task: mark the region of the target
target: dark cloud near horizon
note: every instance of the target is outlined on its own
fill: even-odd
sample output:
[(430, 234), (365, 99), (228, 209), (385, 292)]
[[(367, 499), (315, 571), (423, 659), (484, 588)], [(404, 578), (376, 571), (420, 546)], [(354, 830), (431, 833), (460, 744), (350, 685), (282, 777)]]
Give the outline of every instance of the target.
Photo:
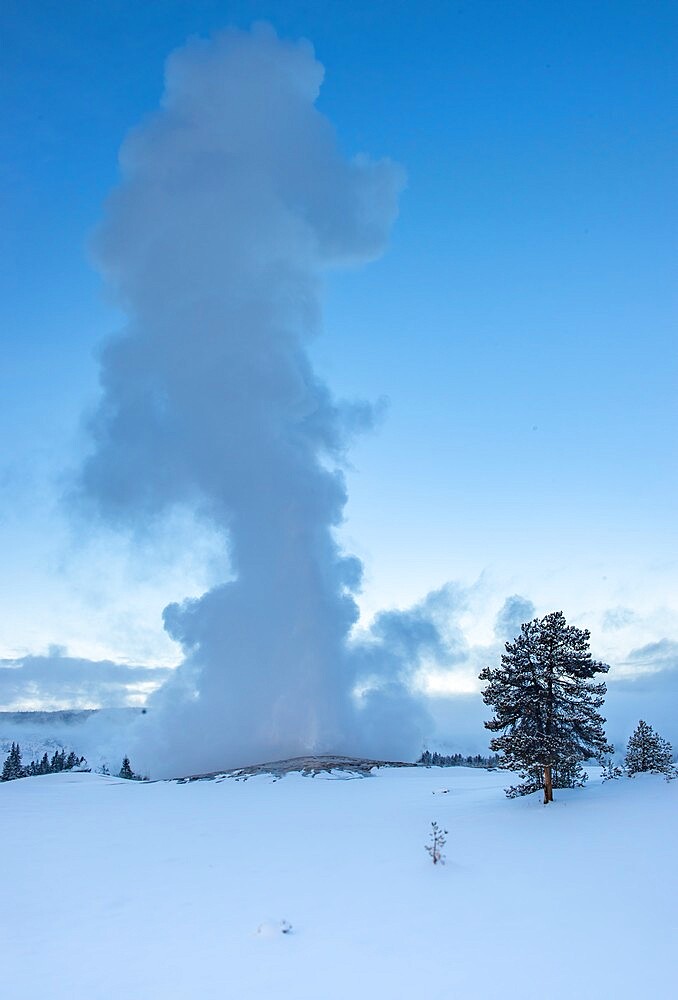
[(665, 638), (632, 650), (621, 664), (627, 667), (632, 667), (636, 673), (617, 676), (613, 664), (607, 677), (608, 691), (603, 713), (607, 719), (607, 732), (619, 755), (623, 756), (627, 742), (640, 719), (645, 720), (673, 744), (674, 750), (678, 753), (678, 642)]
[(27, 706), (48, 710), (52, 707), (77, 709), (83, 707), (124, 707), (136, 704), (144, 693), (163, 682), (172, 671), (168, 668), (155, 668), (117, 663), (109, 660), (96, 661), (66, 655), (61, 647), (51, 647), (46, 655), (28, 655), (20, 658), (0, 660), (0, 706), (4, 711)]
[(659, 640), (631, 650), (624, 662), (635, 668), (641, 667), (651, 671), (678, 670), (678, 642), (667, 638)]

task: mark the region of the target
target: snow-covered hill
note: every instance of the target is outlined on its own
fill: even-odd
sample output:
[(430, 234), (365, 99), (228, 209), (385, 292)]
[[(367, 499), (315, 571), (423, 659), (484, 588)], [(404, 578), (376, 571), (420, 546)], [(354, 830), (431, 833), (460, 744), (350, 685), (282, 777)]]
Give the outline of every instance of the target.
[[(466, 769), (383, 768), (367, 778), (341, 773), (231, 778), (189, 783), (134, 783), (92, 774), (60, 774), (0, 784), (2, 994), (13, 1000), (354, 1000), (488, 1000), (496, 998), (672, 998), (677, 992), (678, 872), (674, 855), (678, 832), (678, 784), (650, 775), (558, 793), (556, 803), (544, 808), (537, 797), (510, 801), (503, 796), (506, 774)], [(424, 849), (433, 819), (447, 829), (447, 865), (433, 867)]]

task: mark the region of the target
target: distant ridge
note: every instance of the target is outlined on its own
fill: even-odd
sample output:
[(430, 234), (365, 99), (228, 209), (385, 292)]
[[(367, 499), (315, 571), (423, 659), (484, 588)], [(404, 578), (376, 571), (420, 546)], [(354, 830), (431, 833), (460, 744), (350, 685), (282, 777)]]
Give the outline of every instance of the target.
[(125, 715), (142, 713), (145, 709), (134, 707), (122, 707), (108, 708), (20, 711), (6, 711), (0, 710), (0, 727), (5, 723), (11, 723), (37, 725), (50, 725), (56, 723), (62, 723), (68, 725), (83, 723), (93, 715), (102, 714)]

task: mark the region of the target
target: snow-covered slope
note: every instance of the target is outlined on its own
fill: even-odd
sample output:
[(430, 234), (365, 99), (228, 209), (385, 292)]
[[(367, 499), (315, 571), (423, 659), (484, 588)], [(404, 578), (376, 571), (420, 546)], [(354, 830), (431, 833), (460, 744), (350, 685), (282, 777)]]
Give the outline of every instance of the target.
[[(234, 778), (185, 784), (125, 782), (92, 774), (53, 775), (0, 784), (2, 994), (12, 1000), (383, 1000), (481, 1000), (499, 998), (672, 998), (677, 994), (678, 882), (675, 845), (678, 832), (678, 784), (652, 775), (557, 793), (556, 803), (544, 808), (536, 796), (511, 802), (501, 793), (508, 776), (469, 769), (382, 769), (369, 778), (334, 775)], [(445, 867), (433, 866), (424, 849), (433, 819), (448, 829)]]

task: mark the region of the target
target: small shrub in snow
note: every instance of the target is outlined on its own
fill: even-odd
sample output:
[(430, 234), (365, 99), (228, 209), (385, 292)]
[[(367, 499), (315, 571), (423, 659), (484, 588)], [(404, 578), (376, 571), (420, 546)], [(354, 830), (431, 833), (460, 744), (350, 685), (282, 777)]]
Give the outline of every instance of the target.
[(262, 937), (275, 937), (279, 934), (283, 934), (288, 935), (292, 933), (292, 925), (286, 919), (279, 920), (267, 921), (259, 925), (256, 934)]
[(602, 781), (605, 782), (611, 780), (616, 780), (623, 776), (623, 772), (622, 768), (614, 764), (613, 759), (609, 759), (604, 762), (601, 773)]
[(430, 843), (424, 847), (432, 859), (433, 864), (445, 864), (445, 858), (442, 849), (446, 842), (447, 830), (442, 830), (435, 821), (431, 823)]

